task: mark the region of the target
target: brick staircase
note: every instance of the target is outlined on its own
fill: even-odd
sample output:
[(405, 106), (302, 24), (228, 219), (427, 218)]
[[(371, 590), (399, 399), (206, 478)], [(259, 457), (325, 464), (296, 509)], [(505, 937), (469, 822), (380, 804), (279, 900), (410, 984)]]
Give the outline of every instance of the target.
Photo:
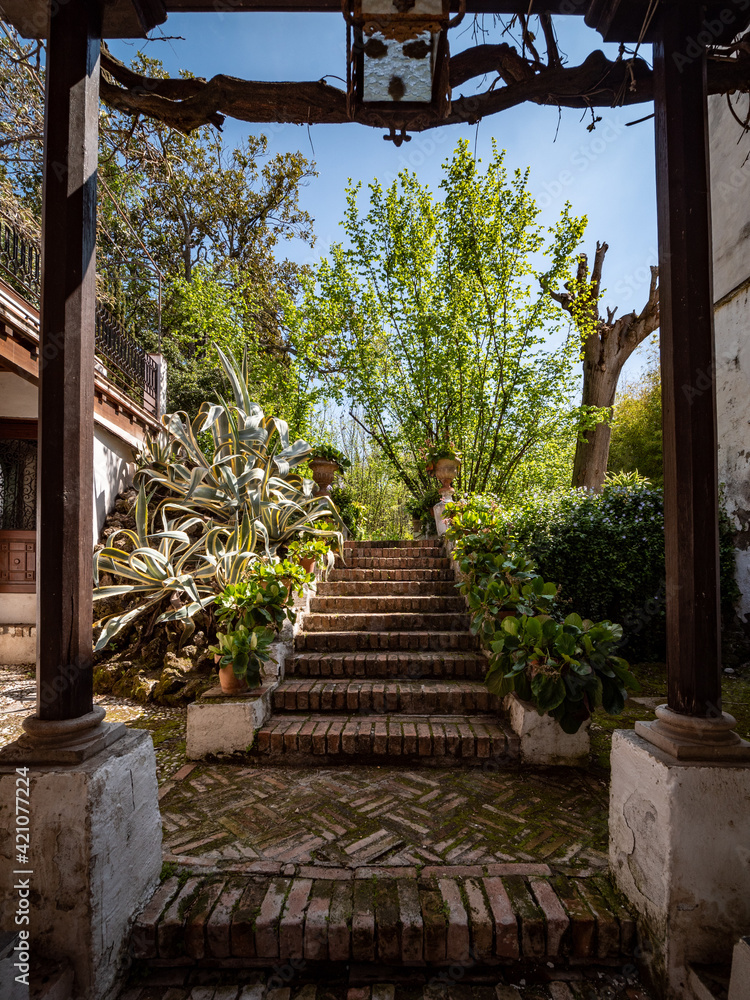
[(507, 761), (518, 757), (518, 739), (498, 716), (499, 702), (483, 685), (486, 662), (472, 633), (462, 597), (457, 595), (451, 564), (438, 540), (346, 543), (346, 564), (333, 569), (328, 580), (320, 582), (295, 643), (295, 653), (286, 677), (273, 694), (274, 716), (257, 732), (256, 755), (274, 762), (303, 763), (312, 755), (318, 763), (395, 761), (445, 766), (446, 762), (481, 765), (484, 760)]
[(460, 970), (505, 965), (517, 971), (594, 965), (616, 967), (633, 954), (636, 938), (635, 919), (618, 901), (606, 877), (579, 879), (551, 875), (546, 865), (497, 865), (480, 867), (406, 869), (360, 868), (356, 872), (304, 866), (296, 877), (198, 875), (167, 878), (135, 923), (131, 944), (133, 958), (155, 970), (193, 967), (227, 969), (301, 962), (361, 963), (375, 979), (402, 969), (459, 965)]

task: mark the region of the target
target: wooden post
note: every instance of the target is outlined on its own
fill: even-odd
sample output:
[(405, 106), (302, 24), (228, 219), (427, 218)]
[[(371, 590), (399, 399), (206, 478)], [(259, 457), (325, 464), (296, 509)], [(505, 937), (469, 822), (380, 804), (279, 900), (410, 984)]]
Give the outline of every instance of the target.
[(702, 28), (701, 4), (695, 0), (662, 0), (660, 20), (660, 39), (654, 47), (657, 187), (659, 233), (663, 410), (668, 706), (674, 713), (715, 719), (721, 711), (720, 627), (716, 394), (714, 371), (714, 331), (706, 70), (706, 54), (695, 56), (689, 40), (699, 38)]
[(93, 489), (96, 192), (101, 22), (101, 0), (69, 0), (54, 7), (50, 22), (47, 54), (43, 206), (40, 389), (40, 429), (38, 510), (39, 570), (37, 685), (37, 717), (43, 721), (76, 719), (93, 712), (92, 613)]

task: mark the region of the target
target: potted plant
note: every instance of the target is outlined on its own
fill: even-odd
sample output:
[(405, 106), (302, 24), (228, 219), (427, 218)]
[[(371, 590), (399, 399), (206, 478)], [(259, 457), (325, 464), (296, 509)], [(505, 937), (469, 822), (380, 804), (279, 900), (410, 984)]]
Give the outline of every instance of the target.
[(333, 561), (333, 548), (321, 538), (305, 533), (300, 533), (300, 539), (289, 544), (288, 551), (289, 557), (297, 562), (307, 574), (313, 574), (318, 564), (330, 566)]
[(252, 563), (241, 581), (227, 584), (214, 603), (216, 620), (226, 626), (224, 631), (217, 632), (217, 645), (210, 647), (219, 666), (220, 683), (225, 693), (232, 694), (260, 684), (263, 665), (269, 658), (268, 648), (286, 620), (295, 621), (296, 613), (292, 605), (295, 591), (301, 594), (303, 584), (310, 578), (298, 564), (289, 560), (257, 560)]
[(622, 627), (607, 621), (596, 623), (582, 620), (578, 614), (571, 614), (561, 623), (547, 615), (508, 617), (503, 619), (490, 645), (492, 655), (485, 683), (491, 692), (501, 697), (510, 694), (532, 704), (540, 715), (549, 714), (558, 722), (565, 733), (574, 734), (599, 706), (613, 716), (623, 711), (629, 688), (637, 688), (637, 682), (630, 672), (627, 662), (614, 652), (622, 638)]
[(409, 497), (405, 503), (406, 510), (412, 516), (412, 528), (414, 536), (434, 534), (435, 523), (433, 513), (433, 507), (442, 499), (441, 490), (434, 488), (429, 490), (419, 497)]
[(269, 649), (274, 637), (273, 631), (262, 626), (251, 630), (241, 624), (225, 632), (217, 632), (217, 645), (209, 647), (219, 668), (219, 678), (222, 692), (229, 695), (236, 694), (260, 686), (264, 663), (270, 658)]
[(317, 488), (315, 492), (329, 494), (337, 471), (344, 472), (351, 467), (351, 463), (347, 457), (332, 444), (321, 443), (313, 447), (313, 454), (309, 461), (312, 476)]

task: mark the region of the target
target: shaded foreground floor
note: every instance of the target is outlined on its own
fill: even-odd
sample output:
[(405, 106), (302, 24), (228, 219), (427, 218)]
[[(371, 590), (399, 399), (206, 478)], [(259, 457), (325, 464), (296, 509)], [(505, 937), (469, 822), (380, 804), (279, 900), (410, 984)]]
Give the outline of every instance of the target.
[[(521, 976), (498, 982), (496, 978), (485, 977), (481, 985), (459, 982), (461, 969), (453, 970), (453, 979), (446, 973), (444, 978), (435, 977), (422, 984), (415, 980), (407, 983), (383, 983), (372, 986), (349, 987), (346, 983), (338, 984), (329, 980), (322, 986), (311, 982), (304, 985), (278, 986), (281, 978), (278, 972), (265, 976), (254, 975), (251, 979), (223, 985), (197, 984), (188, 981), (179, 985), (151, 984), (125, 988), (117, 1000), (650, 1000), (650, 996), (639, 984), (631, 966), (617, 973), (595, 971), (567, 974), (566, 978), (544, 984), (532, 984)], [(161, 978), (171, 978), (176, 982), (180, 977), (170, 974)]]
[(582, 770), (502, 770), (489, 764), (484, 768), (408, 770), (390, 767), (269, 768), (221, 764), (186, 764), (161, 788), (165, 860), (216, 871), (292, 875), (299, 866), (335, 866), (349, 869), (364, 866), (483, 866), (506, 862), (542, 862), (565, 874), (581, 875), (607, 868), (607, 782)]

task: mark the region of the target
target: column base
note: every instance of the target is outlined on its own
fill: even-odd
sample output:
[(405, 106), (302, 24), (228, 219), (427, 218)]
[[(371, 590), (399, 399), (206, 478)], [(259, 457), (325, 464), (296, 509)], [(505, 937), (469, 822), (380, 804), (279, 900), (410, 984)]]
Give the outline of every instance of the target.
[(125, 735), (129, 731), (123, 723), (104, 723), (105, 710), (97, 705), (90, 714), (70, 720), (41, 720), (36, 716), (27, 717), (23, 722), (24, 734), (17, 740), (0, 750), (0, 764), (72, 764), (81, 763), (99, 754)]
[(726, 712), (714, 718), (707, 718), (682, 715), (672, 710), (665, 704), (656, 708), (657, 721), (635, 723), (635, 732), (644, 739), (668, 753), (677, 760), (694, 761), (750, 761), (750, 743), (741, 738), (733, 731), (737, 721)]
[(693, 1000), (697, 997), (690, 984), (689, 963), (729, 963), (736, 940), (750, 928), (750, 866), (748, 862), (748, 817), (750, 813), (750, 762), (734, 760), (680, 760), (631, 731), (616, 731), (613, 736), (609, 828), (610, 865), (617, 885), (638, 911), (642, 945), (641, 956), (648, 976), (667, 1000)]
[[(0, 760), (0, 931), (28, 930), (29, 970), (33, 977), (45, 963), (70, 964), (76, 980), (72, 995), (77, 1000), (105, 1000), (128, 961), (128, 942), (132, 923), (158, 883), (162, 862), (161, 846), (162, 836), (153, 745), (149, 733), (124, 728), (124, 733), (104, 751), (79, 762), (39, 763), (22, 755), (18, 740), (13, 760)], [(19, 788), (24, 822), (22, 828), (17, 821), (16, 800)], [(29, 924), (17, 924), (18, 912), (28, 913)], [(29, 880), (27, 889), (17, 884)], [(16, 840), (19, 828), (25, 835)]]

